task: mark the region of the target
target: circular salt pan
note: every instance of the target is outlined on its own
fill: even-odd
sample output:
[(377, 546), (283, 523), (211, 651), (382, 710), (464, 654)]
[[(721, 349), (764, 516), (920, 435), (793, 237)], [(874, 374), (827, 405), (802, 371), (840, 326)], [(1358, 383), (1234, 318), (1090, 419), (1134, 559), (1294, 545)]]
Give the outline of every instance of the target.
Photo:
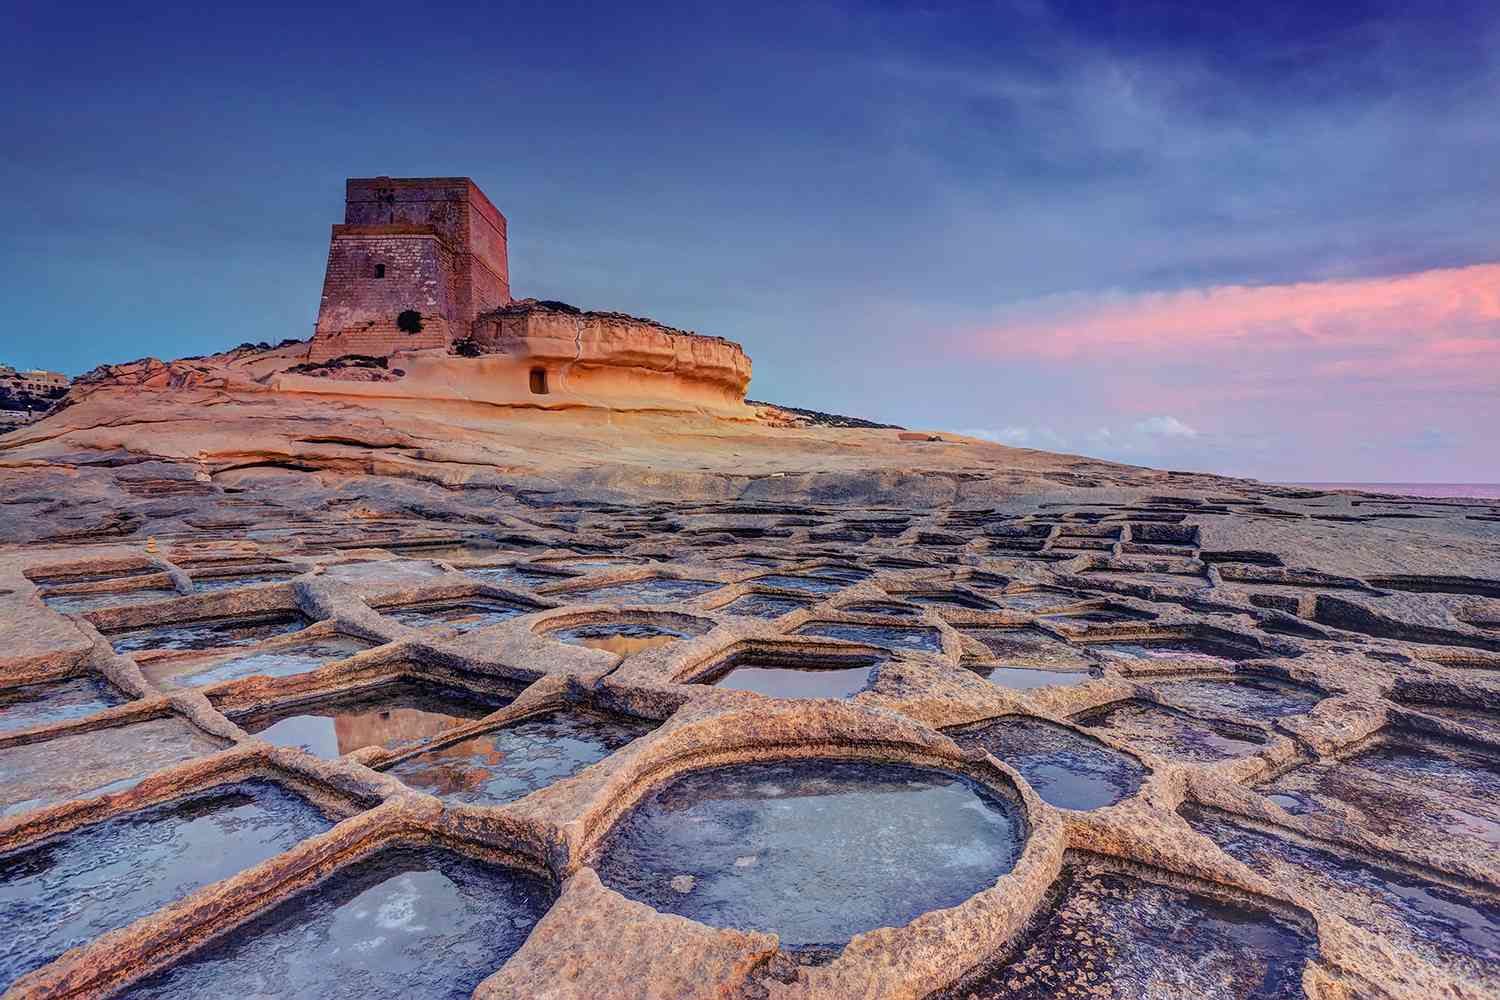
[(854, 935), (877, 927), (903, 925), (925, 912), (959, 904), (1015, 867), (1027, 831), (1018, 801), (959, 775), (909, 766), (813, 760), (734, 765), (680, 776), (655, 791), (620, 820), (595, 853), (594, 864), (604, 884), (653, 907), (712, 925), (775, 932), (788, 948), (839, 949)]

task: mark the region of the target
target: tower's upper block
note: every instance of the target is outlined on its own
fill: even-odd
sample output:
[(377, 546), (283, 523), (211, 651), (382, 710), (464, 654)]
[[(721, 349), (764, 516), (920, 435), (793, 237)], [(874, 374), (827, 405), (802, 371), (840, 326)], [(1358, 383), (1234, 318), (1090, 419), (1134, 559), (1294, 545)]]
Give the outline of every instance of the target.
[(431, 226), (456, 251), (469, 256), (470, 275), (477, 305), (473, 315), (509, 303), (507, 220), (470, 178), (385, 178), (351, 178), (346, 181), (345, 226), (365, 227), (395, 224)]
[[(313, 346), (314, 360), (349, 354), (388, 355), (395, 350), (441, 346), (470, 336), (477, 315), (510, 303), (506, 219), (469, 178), (378, 178), (348, 178), (344, 224), (333, 226), (327, 269)], [(402, 330), (398, 317), (409, 311), (421, 314), (421, 331)]]

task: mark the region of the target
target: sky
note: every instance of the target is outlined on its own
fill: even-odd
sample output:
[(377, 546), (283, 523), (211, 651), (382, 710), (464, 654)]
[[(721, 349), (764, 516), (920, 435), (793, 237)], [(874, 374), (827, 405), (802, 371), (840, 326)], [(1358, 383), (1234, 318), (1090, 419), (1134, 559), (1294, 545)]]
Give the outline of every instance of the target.
[(512, 293), (628, 312), (741, 342), (754, 360), (753, 398), (1147, 465), (1292, 481), (1500, 481), (1500, 6), (1492, 2), (1103, 2), (697, 4), (279, 5), (11, 2), (0, 15), (0, 123), (2, 362), (77, 372), (144, 356), (175, 357), (312, 333), (331, 224), (341, 221), (344, 177), (470, 175), (509, 218)]

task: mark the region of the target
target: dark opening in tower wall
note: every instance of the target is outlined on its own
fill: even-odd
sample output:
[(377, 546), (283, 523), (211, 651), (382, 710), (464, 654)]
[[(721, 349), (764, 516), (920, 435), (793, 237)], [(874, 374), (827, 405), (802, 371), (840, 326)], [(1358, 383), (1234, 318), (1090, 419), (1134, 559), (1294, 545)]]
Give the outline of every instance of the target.
[[(430, 178), (349, 178), (345, 185), (344, 219), (331, 230), (327, 268), (310, 360), (323, 361), (352, 353), (384, 357), (394, 351), (436, 349), (471, 334), (477, 316), (510, 303), (505, 217), (467, 177)], [(420, 331), (392, 329), (391, 318), (407, 307), (421, 309), (424, 324)]]
[(546, 368), (532, 368), (530, 372), (530, 391), (534, 394), (549, 394), (547, 374)]

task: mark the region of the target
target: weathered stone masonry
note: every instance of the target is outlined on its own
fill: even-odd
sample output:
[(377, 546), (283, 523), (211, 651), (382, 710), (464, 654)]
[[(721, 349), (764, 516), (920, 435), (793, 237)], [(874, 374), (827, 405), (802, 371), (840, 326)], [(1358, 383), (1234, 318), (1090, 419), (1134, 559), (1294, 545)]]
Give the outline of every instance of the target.
[[(316, 361), (351, 354), (386, 356), (395, 351), (439, 347), (469, 336), (478, 314), (510, 303), (506, 219), (469, 178), (380, 178), (348, 179), (344, 223), (333, 226), (323, 293), (310, 358)], [(421, 313), (422, 331), (412, 334), (398, 329), (398, 316), (407, 309)]]
[[(380, 378), (325, 378), (328, 372), (291, 371), (276, 378), (278, 390), (462, 400), (497, 405), (703, 411), (741, 419), (749, 414), (743, 402), (752, 367), (740, 345), (619, 313), (583, 311), (563, 303), (510, 297), (505, 219), (469, 178), (383, 178), (347, 180), (345, 223), (334, 225), (316, 330), (305, 359), (317, 363), (352, 355), (402, 359)], [(402, 313), (420, 313), (420, 330), (402, 329)]]

